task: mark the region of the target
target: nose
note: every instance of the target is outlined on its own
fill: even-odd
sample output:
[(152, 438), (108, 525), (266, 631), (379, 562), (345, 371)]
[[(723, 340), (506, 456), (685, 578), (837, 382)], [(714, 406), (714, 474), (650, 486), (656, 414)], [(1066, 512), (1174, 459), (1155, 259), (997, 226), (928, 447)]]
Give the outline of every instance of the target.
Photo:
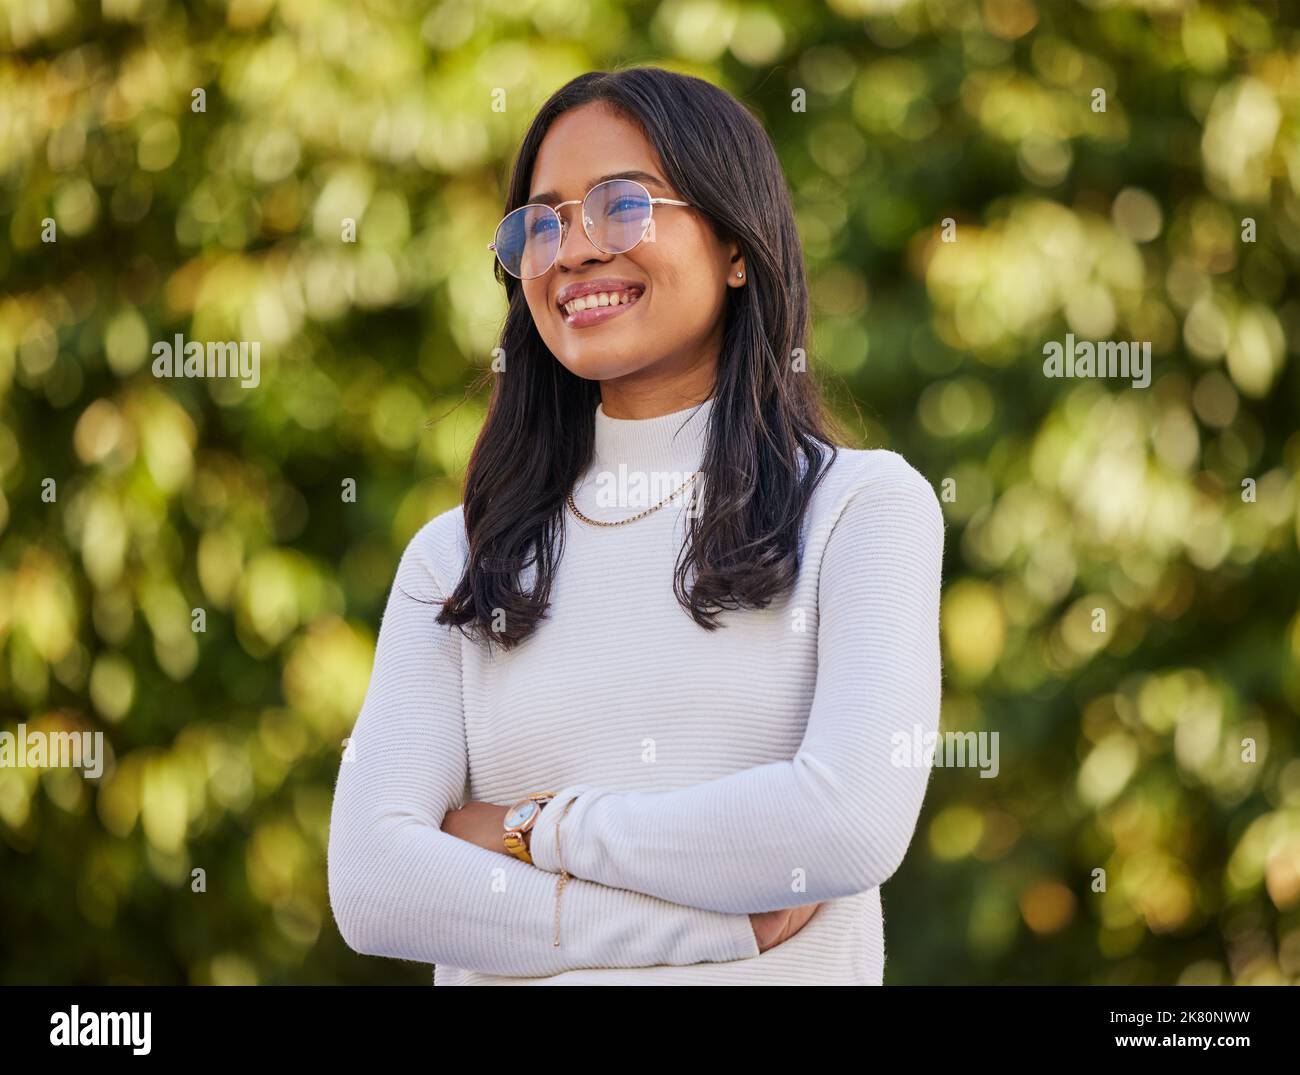
[(582, 225), (582, 217), (583, 205), (574, 205), (562, 210), (564, 225), (560, 248), (556, 257), (555, 265), (571, 269), (593, 262), (607, 262), (614, 256), (603, 251), (592, 242)]

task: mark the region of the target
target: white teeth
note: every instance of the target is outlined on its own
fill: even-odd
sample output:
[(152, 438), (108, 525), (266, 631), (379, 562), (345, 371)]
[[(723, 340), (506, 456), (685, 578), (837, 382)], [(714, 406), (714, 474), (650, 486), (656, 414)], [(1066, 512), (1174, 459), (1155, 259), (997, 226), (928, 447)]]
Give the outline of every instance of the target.
[(638, 299), (640, 293), (633, 288), (625, 291), (608, 293), (596, 293), (580, 297), (564, 305), (563, 309), (568, 316), (586, 309), (601, 307), (623, 305), (629, 305)]

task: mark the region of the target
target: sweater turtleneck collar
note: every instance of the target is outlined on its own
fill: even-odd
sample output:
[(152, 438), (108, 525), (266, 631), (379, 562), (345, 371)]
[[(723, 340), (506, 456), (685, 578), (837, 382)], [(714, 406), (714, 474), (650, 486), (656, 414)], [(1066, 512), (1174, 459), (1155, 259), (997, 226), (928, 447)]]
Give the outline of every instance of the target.
[(607, 416), (601, 403), (596, 409), (593, 463), (600, 469), (616, 469), (621, 464), (633, 469), (644, 470), (693, 472), (698, 469), (703, 459), (713, 401), (711, 397), (701, 403), (663, 415), (646, 419), (618, 419)]

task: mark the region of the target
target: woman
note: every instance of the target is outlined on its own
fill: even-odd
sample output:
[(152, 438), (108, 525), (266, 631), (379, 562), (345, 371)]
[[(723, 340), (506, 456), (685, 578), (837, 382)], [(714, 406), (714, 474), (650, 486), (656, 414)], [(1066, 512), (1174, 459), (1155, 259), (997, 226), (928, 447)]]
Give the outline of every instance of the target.
[(937, 729), (940, 699), (939, 604), (944, 521), (932, 487), (895, 452), (832, 448), (803, 356), (808, 313), (805, 271), (787, 186), (769, 137), (738, 102), (709, 83), (649, 67), (577, 77), (546, 102), (524, 140), (493, 247), (510, 305), (490, 410), (469, 464), (463, 505), (428, 522), (404, 551), (382, 622), (371, 683), (336, 785), (328, 854), (330, 899), (342, 935), (357, 952), (435, 963), (435, 984), (592, 983), (880, 984), (885, 960), (879, 886), (897, 869), (915, 828), (929, 769), (894, 764), (896, 744)]

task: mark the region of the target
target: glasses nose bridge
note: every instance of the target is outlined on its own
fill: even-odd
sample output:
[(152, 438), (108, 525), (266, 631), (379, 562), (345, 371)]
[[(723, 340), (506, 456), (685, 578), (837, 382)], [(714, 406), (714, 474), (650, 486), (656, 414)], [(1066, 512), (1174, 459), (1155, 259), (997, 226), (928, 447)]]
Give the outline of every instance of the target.
[[(586, 211), (586, 198), (578, 199), (573, 199), (557, 203), (551, 207), (560, 221), (561, 231), (560, 243), (557, 247), (554, 260), (558, 261), (562, 254), (566, 240), (571, 231), (567, 217), (561, 210), (568, 206), (577, 205), (582, 206), (581, 212), (585, 215)], [(582, 230), (586, 235), (585, 226)], [(587, 236), (589, 243), (591, 236)]]

